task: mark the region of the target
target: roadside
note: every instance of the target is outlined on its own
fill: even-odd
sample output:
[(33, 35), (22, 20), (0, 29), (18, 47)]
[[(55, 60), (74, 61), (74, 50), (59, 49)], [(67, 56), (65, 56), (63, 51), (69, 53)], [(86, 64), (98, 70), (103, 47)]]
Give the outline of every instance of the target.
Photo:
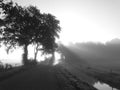
[(15, 75), (9, 78), (4, 80), (1, 82), (0, 83), (0, 89), (3, 90), (98, 90), (96, 89), (90, 85), (84, 82), (79, 80), (78, 78), (73, 75), (68, 71), (62, 67), (61, 66), (57, 66), (41, 65), (37, 65), (37, 66), (30, 68), (24, 71), (25, 72), (18, 73)]

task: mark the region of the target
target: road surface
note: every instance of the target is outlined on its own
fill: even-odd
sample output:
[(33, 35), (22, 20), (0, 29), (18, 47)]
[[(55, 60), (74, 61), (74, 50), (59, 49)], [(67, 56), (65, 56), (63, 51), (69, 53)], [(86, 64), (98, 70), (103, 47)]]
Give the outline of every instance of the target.
[(58, 77), (57, 79), (56, 74), (54, 68), (50, 66), (39, 65), (35, 67), (25, 71), (13, 76), (14, 77), (10, 77), (10, 78), (5, 80), (1, 82), (0, 83), (0, 90), (63, 90), (61, 89), (65, 88), (65, 83), (61, 81), (63, 80), (58, 80)]
[(0, 90), (97, 90), (92, 87), (91, 88), (88, 84), (81, 82), (79, 82), (79, 80), (63, 69), (62, 71), (62, 69), (51, 66), (43, 65), (37, 65), (37, 66), (30, 68), (11, 77), (0, 82)]

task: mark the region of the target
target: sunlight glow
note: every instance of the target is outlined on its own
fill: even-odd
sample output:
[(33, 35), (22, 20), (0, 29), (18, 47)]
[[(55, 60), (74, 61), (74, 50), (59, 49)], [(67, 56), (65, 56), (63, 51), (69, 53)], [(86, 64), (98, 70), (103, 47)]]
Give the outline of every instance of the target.
[[(70, 43), (70, 42), (74, 43), (79, 42), (86, 42), (90, 41), (95, 42), (100, 42), (105, 43), (105, 42), (114, 38), (116, 37), (112, 35), (112, 32), (109, 32), (111, 31), (101, 27), (100, 24), (96, 24), (95, 20), (90, 18), (86, 18), (86, 17), (81, 15), (80, 17), (78, 13), (78, 15), (76, 14), (71, 13), (73, 12), (68, 12), (66, 13), (65, 13), (61, 15), (59, 13), (58, 17), (60, 20), (61, 22), (62, 32), (61, 30), (60, 37), (60, 41), (64, 44), (66, 45)], [(62, 17), (63, 18), (60, 18), (59, 17)]]
[(56, 52), (55, 53), (55, 61), (53, 65), (55, 65), (59, 64), (61, 57), (60, 53)]
[(107, 0), (68, 0), (53, 0), (53, 2), (49, 2), (46, 0), (24, 0), (24, 2), (21, 0), (13, 0), (24, 6), (33, 5), (37, 6), (40, 10), (41, 11), (50, 13), (56, 16), (59, 21), (60, 19), (60, 25), (62, 28), (60, 35), (60, 40), (62, 43), (66, 45), (70, 43), (71, 41), (72, 43), (79, 42), (88, 42), (88, 41), (105, 43), (107, 41), (111, 40), (111, 39), (120, 37), (119, 35), (120, 25), (120, 12), (119, 14), (120, 8), (120, 4), (119, 6), (120, 0), (111, 1)]
[(22, 49), (20, 49), (20, 48), (13, 51), (14, 52), (9, 52), (8, 55), (5, 49), (5, 47), (1, 47), (0, 50), (0, 61), (2, 61), (4, 63), (12, 63), (10, 64), (17, 63), (21, 63), (22, 53)]
[[(8, 55), (6, 51), (5, 52), (5, 47), (1, 47), (0, 50), (1, 51), (0, 54), (0, 61), (3, 63), (8, 63), (13, 64), (17, 63), (21, 64), (22, 60), (22, 56), (23, 52), (22, 48), (15, 49), (12, 53), (11, 51)], [(50, 54), (44, 55), (43, 56), (41, 51), (40, 50), (37, 55), (37, 60), (40, 62), (45, 60), (45, 58), (49, 58), (53, 56)], [(28, 48), (28, 59), (34, 59), (34, 47), (31, 45), (29, 45)], [(61, 58), (61, 54), (57, 52), (55, 52), (55, 60), (54, 65), (58, 64), (59, 63)]]
[[(34, 59), (34, 46), (33, 45), (29, 45), (28, 50), (29, 54), (28, 55), (28, 59)], [(44, 60), (46, 56), (42, 55), (42, 52), (40, 51), (38, 51), (37, 58), (38, 61), (43, 61)], [(48, 57), (49, 57), (49, 56), (48, 55)]]

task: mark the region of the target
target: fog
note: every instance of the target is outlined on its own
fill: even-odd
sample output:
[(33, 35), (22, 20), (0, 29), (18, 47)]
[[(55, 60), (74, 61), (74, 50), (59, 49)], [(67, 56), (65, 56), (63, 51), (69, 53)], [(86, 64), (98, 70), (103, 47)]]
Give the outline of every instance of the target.
[[(119, 67), (120, 63), (120, 39), (116, 39), (118, 38), (114, 39), (105, 43), (106, 44), (100, 43), (95, 43), (91, 42), (81, 43), (71, 44), (68, 46), (67, 47), (65, 46), (67, 51), (66, 53), (70, 53), (68, 54), (66, 54), (67, 60), (69, 56), (73, 61), (73, 62), (77, 62), (76, 61), (76, 56), (75, 59), (73, 59), (76, 54), (77, 57), (78, 56), (77, 58), (79, 58), (77, 61), (79, 60), (81, 64), (83, 62), (84, 62), (94, 65), (109, 67), (115, 67), (113, 68), (117, 67), (115, 68)], [(73, 54), (69, 54), (71, 53), (73, 53)], [(64, 53), (65, 55), (65, 52), (63, 52)], [(63, 50), (65, 51), (65, 49)]]

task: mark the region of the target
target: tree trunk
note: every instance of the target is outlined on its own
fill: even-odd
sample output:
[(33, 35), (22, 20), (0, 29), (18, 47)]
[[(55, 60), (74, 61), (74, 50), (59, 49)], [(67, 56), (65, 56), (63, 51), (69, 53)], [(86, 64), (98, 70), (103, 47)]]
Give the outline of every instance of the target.
[(55, 61), (55, 55), (53, 50), (52, 55), (52, 57), (50, 61), (49, 62), (50, 65), (53, 65)]
[(54, 50), (52, 54), (53, 62), (54, 64), (55, 61), (55, 54)]
[(29, 63), (28, 58), (27, 59), (28, 55), (28, 48), (27, 50), (28, 44), (25, 44), (24, 48), (23, 59), (23, 64), (25, 65)]
[(37, 44), (36, 48), (35, 46), (34, 55), (34, 59), (37, 63), (37, 60), (38, 48), (39, 45)]
[(34, 56), (34, 59), (37, 63), (37, 58), (38, 50), (36, 49)]

